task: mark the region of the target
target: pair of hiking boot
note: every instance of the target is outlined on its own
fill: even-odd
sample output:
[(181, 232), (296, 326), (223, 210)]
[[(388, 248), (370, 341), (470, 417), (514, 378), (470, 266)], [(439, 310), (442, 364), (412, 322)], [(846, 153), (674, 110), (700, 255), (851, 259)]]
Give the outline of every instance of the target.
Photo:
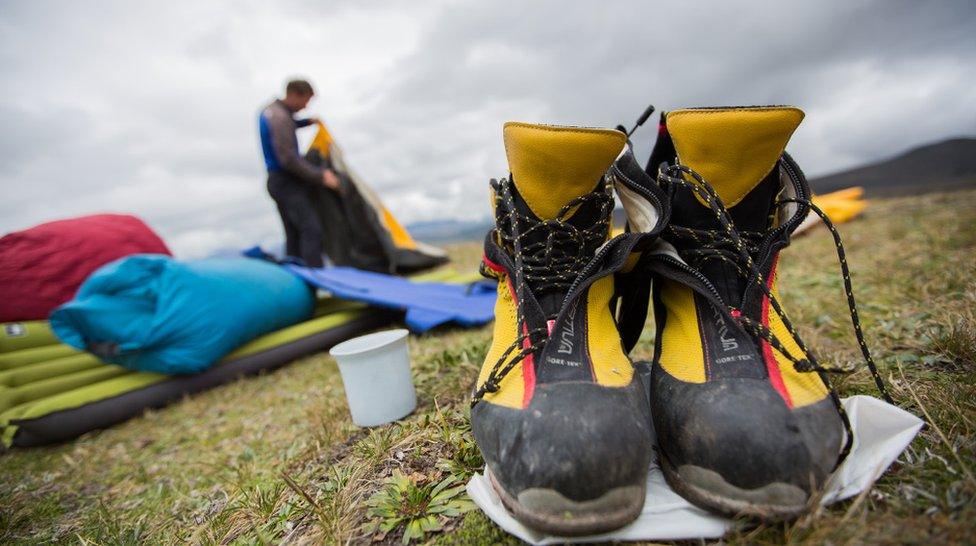
[[(662, 116), (657, 144), (646, 169), (640, 166), (623, 131), (507, 123), (503, 132), (511, 176), (491, 182), (497, 227), (486, 236), (482, 273), (499, 280), (493, 339), (472, 398), (471, 423), (492, 485), (514, 516), (529, 527), (563, 536), (600, 533), (628, 524), (641, 513), (656, 433), (659, 463), (670, 486), (692, 503), (720, 513), (772, 520), (793, 518), (804, 512), (851, 445), (850, 427), (825, 372), (803, 344), (778, 301), (777, 269), (780, 252), (813, 205), (805, 177), (784, 149), (804, 113), (789, 107), (679, 109)], [(643, 328), (652, 301), (657, 333), (648, 391), (628, 356)], [(866, 358), (875, 372), (860, 331), (841, 245), (837, 240), (855, 330)], [(627, 232), (611, 238), (615, 192), (627, 215)]]

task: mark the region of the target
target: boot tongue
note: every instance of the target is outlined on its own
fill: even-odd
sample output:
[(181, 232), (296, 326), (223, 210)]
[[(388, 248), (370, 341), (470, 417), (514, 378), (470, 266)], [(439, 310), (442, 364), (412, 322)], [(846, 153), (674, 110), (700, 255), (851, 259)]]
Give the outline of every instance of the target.
[[(504, 139), (512, 180), (516, 187), (515, 206), (524, 213), (532, 215), (542, 221), (555, 219), (563, 207), (574, 199), (594, 191), (605, 173), (627, 143), (625, 134), (614, 130), (548, 126), (510, 122), (504, 125)], [(563, 290), (544, 285), (535, 286), (530, 282), (530, 286), (544, 314), (549, 318), (558, 315), (565, 294)], [(598, 215), (591, 202), (570, 212), (563, 220), (580, 230), (591, 228), (594, 223), (608, 220)], [(547, 240), (547, 232), (539, 230), (522, 242), (526, 246)], [(588, 261), (594, 248), (578, 248), (582, 262)]]
[[(735, 218), (735, 207), (744, 201), (755, 201), (758, 196), (746, 199), (775, 167), (791, 136), (803, 118), (803, 111), (792, 107), (747, 107), (743, 108), (716, 108), (677, 110), (668, 113), (666, 123), (680, 163), (696, 171), (711, 185)], [(774, 184), (762, 184), (764, 190), (778, 191)], [(752, 210), (750, 216), (759, 211)]]
[[(789, 107), (752, 107), (748, 108), (716, 108), (669, 111), (666, 120), (668, 132), (672, 138), (679, 163), (697, 172), (716, 192), (728, 210), (738, 231), (765, 232), (770, 226), (770, 215), (774, 200), (781, 188), (777, 173), (773, 171), (791, 136), (803, 118), (802, 110)], [(720, 224), (701, 198), (689, 191), (681, 191), (676, 195), (671, 218), (676, 225), (704, 229), (718, 229)], [(717, 261), (711, 261), (703, 265), (702, 271), (713, 283), (728, 303), (739, 306), (747, 281), (729, 266)]]
[(505, 124), (503, 132), (506, 152), (513, 181), (519, 193), (535, 216), (542, 220), (554, 219), (561, 208), (574, 199), (594, 190), (599, 181), (626, 144), (626, 135), (616, 130), (550, 126), (510, 122)]

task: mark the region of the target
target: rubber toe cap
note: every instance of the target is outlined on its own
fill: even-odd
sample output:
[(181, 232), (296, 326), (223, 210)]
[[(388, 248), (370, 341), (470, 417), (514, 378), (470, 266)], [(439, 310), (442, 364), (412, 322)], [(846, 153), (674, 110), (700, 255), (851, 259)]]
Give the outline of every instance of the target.
[(529, 489), (545, 489), (554, 491), (574, 502), (596, 499), (616, 488), (639, 485), (643, 491), (651, 453), (648, 405), (637, 376), (626, 388), (606, 388), (593, 383), (569, 382), (537, 386), (531, 404), (526, 409), (513, 409), (482, 402), (472, 409), (472, 428), (487, 465), (500, 485), (514, 497)]
[(680, 382), (658, 368), (652, 379), (652, 413), (660, 447), (672, 468), (693, 485), (713, 490), (726, 489), (720, 493), (754, 501), (748, 491), (764, 490), (762, 495), (783, 503), (788, 496), (801, 503), (813, 491), (821, 486), (835, 465), (844, 431), (838, 415), (829, 399), (799, 409), (791, 409), (766, 380), (731, 378), (696, 384)]

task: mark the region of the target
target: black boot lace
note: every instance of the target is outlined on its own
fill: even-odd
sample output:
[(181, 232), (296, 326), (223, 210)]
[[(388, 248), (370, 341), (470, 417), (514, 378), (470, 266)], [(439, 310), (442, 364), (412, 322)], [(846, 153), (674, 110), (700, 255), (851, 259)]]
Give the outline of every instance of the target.
[[(517, 299), (520, 303), (528, 290), (535, 295), (568, 290), (599, 247), (609, 237), (610, 219), (614, 204), (610, 185), (602, 181), (595, 190), (570, 201), (562, 207), (553, 219), (541, 220), (532, 215), (520, 212), (516, 206), (513, 183), (510, 179), (494, 180), (490, 182), (495, 194), (496, 227), (494, 231), (496, 239), (512, 258), (514, 263), (514, 286)], [(522, 305), (517, 305), (517, 330), (522, 333), (500, 356), (485, 381), (472, 395), (472, 407), (486, 395), (498, 391), (502, 379), (529, 355), (539, 352), (545, 347), (548, 332), (546, 326), (527, 330)], [(575, 226), (568, 220), (580, 210), (593, 210), (596, 221), (583, 228)]]
[[(828, 376), (832, 373), (851, 373), (853, 369), (822, 366), (806, 346), (769, 287), (753, 257), (766, 237), (766, 232), (739, 231), (735, 226), (727, 209), (715, 190), (697, 172), (683, 165), (663, 166), (657, 175), (659, 183), (685, 188), (693, 192), (707, 204), (721, 227), (716, 230), (694, 229), (672, 225), (667, 228), (667, 236), (676, 241), (688, 241), (692, 248), (680, 254), (691, 266), (699, 268), (709, 260), (719, 260), (731, 266), (744, 278), (756, 284), (769, 301), (770, 306), (781, 320), (791, 338), (800, 349), (803, 358), (794, 357), (768, 327), (743, 314), (733, 306), (727, 305), (722, 310), (727, 318), (738, 323), (753, 336), (767, 342), (790, 362), (798, 372), (817, 373), (824, 383), (845, 427), (846, 440), (837, 462), (838, 466), (849, 454), (854, 439), (849, 418)], [(779, 197), (774, 204), (773, 210), (790, 203), (806, 206), (820, 217), (833, 236), (844, 284), (852, 325), (865, 362), (882, 397), (889, 403), (893, 403), (864, 338), (853, 290), (846, 256), (839, 232), (823, 211), (808, 199)], [(791, 179), (797, 177), (793, 168), (786, 170)]]

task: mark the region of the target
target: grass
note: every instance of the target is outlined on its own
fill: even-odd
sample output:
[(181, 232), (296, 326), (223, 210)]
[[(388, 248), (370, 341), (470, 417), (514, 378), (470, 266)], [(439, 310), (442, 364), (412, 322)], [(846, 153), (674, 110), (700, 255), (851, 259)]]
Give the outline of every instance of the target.
[[(279, 371), (217, 388), (112, 428), (59, 446), (13, 451), (0, 455), (0, 544), (267, 543), (400, 543), (405, 525), (380, 529), (369, 509), (395, 481), (412, 492), (403, 507), (413, 519), (433, 492), (458, 488), (483, 464), (469, 430), (466, 397), (490, 340), (490, 327), (474, 330), (443, 330), (410, 339), (410, 349), (421, 406), (408, 420), (364, 431), (351, 424), (335, 364), (325, 353), (305, 358)], [(976, 232), (976, 190), (874, 201), (864, 217), (842, 227), (868, 341), (897, 401), (931, 423), (867, 495), (823, 509), (792, 524), (764, 526), (727, 537), (727, 543), (976, 543)], [(796, 239), (781, 264), (784, 303), (805, 338), (826, 363), (857, 366), (860, 356), (853, 340), (831, 242), (824, 229)], [(423, 539), (436, 544), (518, 543), (476, 511), (445, 510)], [(863, 367), (836, 381), (841, 394), (874, 393), (870, 376)], [(457, 269), (473, 269), (481, 254), (477, 243), (451, 248)], [(649, 358), (654, 343), (649, 328), (634, 356)], [(386, 513), (400, 510), (392, 500)]]

